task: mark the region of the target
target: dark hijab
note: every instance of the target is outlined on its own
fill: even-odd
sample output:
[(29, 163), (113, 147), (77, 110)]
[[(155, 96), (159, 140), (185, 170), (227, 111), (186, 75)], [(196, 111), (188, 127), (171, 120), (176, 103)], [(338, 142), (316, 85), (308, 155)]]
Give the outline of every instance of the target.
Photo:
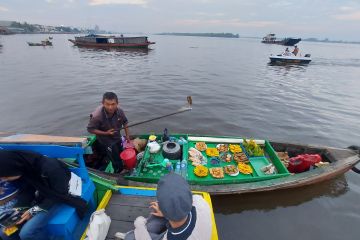
[(54, 201), (60, 203), (64, 203), (76, 208), (78, 215), (82, 218), (86, 212), (87, 207), (85, 201), (81, 198), (72, 196), (67, 192), (68, 188), (68, 184), (71, 176), (71, 173), (64, 163), (56, 159), (48, 158), (40, 154), (31, 151), (13, 150), (0, 150), (0, 177), (21, 176), (27, 182), (32, 185), (35, 189), (39, 191), (41, 195)]

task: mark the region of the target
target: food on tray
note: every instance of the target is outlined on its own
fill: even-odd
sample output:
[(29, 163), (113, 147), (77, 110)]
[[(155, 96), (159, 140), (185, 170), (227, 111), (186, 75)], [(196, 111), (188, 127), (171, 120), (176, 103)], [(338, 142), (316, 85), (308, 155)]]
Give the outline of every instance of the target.
[(215, 157), (219, 156), (219, 153), (217, 149), (215, 148), (207, 148), (206, 151), (206, 155), (211, 157)]
[(241, 153), (242, 151), (241, 147), (239, 146), (241, 145), (231, 144), (229, 146), (229, 150), (233, 153)]
[(220, 159), (225, 162), (231, 162), (232, 155), (230, 153), (226, 153), (222, 152), (220, 155)]
[(248, 141), (245, 139), (243, 139), (243, 144), (249, 156), (264, 156), (264, 152), (262, 148), (254, 141), (256, 140), (251, 139)]
[(219, 152), (228, 152), (229, 148), (227, 144), (218, 144), (216, 147)]
[(244, 153), (234, 153), (233, 156), (234, 161), (238, 163), (240, 162), (247, 163), (250, 161), (248, 159)]
[(277, 152), (277, 154), (279, 158), (286, 168), (287, 167), (289, 166), (289, 159), (288, 152)]
[(253, 170), (251, 166), (247, 164), (241, 162), (239, 163), (238, 164), (238, 169), (241, 173), (245, 174), (249, 174), (253, 173)]
[(204, 166), (200, 165), (199, 165), (195, 167), (194, 170), (194, 174), (199, 177), (204, 177), (208, 175), (208, 168)]
[(239, 174), (239, 171), (237, 167), (233, 165), (228, 165), (224, 167), (224, 172), (227, 174), (231, 176), (235, 176)]
[(207, 159), (203, 156), (201, 152), (194, 148), (190, 148), (188, 152), (189, 156), (189, 160), (192, 161), (192, 165), (194, 166), (201, 165), (205, 165), (207, 163)]
[(270, 164), (261, 168), (261, 171), (265, 173), (263, 174), (270, 175), (275, 173), (275, 167), (271, 162)]
[(203, 151), (207, 149), (207, 146), (205, 142), (198, 142), (195, 144), (195, 148), (200, 151)]
[(222, 167), (212, 167), (214, 168), (210, 168), (210, 170), (209, 170), (211, 175), (215, 178), (224, 178), (224, 172)]
[(220, 159), (216, 157), (212, 157), (210, 160), (210, 164), (213, 165), (220, 165)]

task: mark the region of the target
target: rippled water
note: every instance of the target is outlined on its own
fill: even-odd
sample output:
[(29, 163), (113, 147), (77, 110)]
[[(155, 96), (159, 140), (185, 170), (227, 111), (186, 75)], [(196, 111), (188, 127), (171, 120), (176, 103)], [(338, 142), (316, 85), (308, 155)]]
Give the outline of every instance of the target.
[[(186, 103), (186, 96), (191, 95), (193, 99), (193, 111), (132, 128), (131, 133), (161, 132), (165, 126), (172, 132), (200, 133), (218, 135), (237, 135), (297, 143), (306, 143), (344, 147), (354, 144), (360, 145), (360, 115), (359, 111), (360, 97), (360, 45), (300, 42), (300, 51), (312, 54), (313, 61), (307, 66), (273, 66), (268, 64), (268, 55), (283, 52), (283, 46), (261, 44), (258, 40), (161, 36), (150, 36), (150, 40), (156, 41), (151, 50), (93, 50), (74, 47), (67, 40), (71, 35), (54, 35), (54, 47), (28, 47), (26, 41), (39, 41), (46, 37), (42, 35), (15, 35), (0, 37), (0, 95), (0, 131), (70, 135), (76, 136), (84, 134), (89, 114), (100, 102), (103, 92), (112, 90), (118, 94), (122, 106), (131, 122), (136, 122), (177, 110)], [(219, 233), (222, 239), (327, 239), (357, 239), (360, 232), (360, 206), (360, 176), (350, 172), (341, 177), (315, 186), (272, 193), (219, 197), (213, 197)]]

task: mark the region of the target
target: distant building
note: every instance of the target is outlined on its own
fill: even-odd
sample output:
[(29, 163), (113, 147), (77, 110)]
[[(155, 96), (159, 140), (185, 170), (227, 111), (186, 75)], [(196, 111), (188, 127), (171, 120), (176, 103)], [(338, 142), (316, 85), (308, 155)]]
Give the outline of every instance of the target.
[(25, 33), (25, 30), (23, 28), (11, 27), (6, 28), (12, 33)]

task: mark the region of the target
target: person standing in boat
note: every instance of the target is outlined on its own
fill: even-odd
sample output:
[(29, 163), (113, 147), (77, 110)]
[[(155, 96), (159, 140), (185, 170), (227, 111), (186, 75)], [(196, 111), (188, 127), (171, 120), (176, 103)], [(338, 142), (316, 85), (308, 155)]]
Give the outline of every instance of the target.
[(151, 239), (164, 240), (170, 239), (195, 240), (210, 240), (212, 231), (211, 210), (207, 202), (200, 195), (192, 195), (189, 185), (185, 179), (179, 175), (174, 173), (170, 173), (159, 180), (157, 187), (157, 201), (150, 203), (150, 207), (153, 211), (150, 217), (146, 219), (142, 216), (137, 217), (134, 223), (135, 230), (125, 233), (117, 232), (114, 239), (137, 240), (147, 240)]
[(297, 56), (297, 55), (299, 51), (299, 49), (296, 44), (294, 47), (294, 50), (291, 52), (295, 55), (293, 56)]
[(0, 181), (16, 182), (20, 182), (21, 186), (16, 198), (16, 202), (13, 207), (20, 207), (29, 208), (29, 210), (25, 211), (16, 225), (20, 230), (8, 236), (2, 231), (0, 231), (0, 239), (5, 240), (12, 240), (16, 239), (27, 240), (33, 239), (40, 240), (50, 239), (46, 227), (51, 216), (51, 209), (58, 204), (67, 204), (75, 208), (80, 218), (84, 216), (87, 210), (87, 206), (86, 201), (79, 196), (71, 193), (69, 185), (71, 181), (78, 181), (79, 177), (71, 172), (64, 163), (56, 159), (48, 158), (40, 154), (31, 151), (11, 150), (0, 150)]
[(112, 92), (107, 92), (103, 94), (102, 105), (96, 108), (94, 112), (90, 115), (90, 119), (87, 128), (88, 132), (96, 135), (98, 142), (98, 147), (101, 153), (105, 153), (112, 163), (115, 172), (120, 174), (123, 170), (123, 163), (119, 156), (121, 151), (123, 150), (122, 141), (122, 137), (120, 133), (120, 129), (124, 128), (125, 132), (126, 140), (130, 143), (130, 137), (128, 127), (127, 128), (128, 121), (123, 110), (119, 107), (118, 98), (116, 94)]

